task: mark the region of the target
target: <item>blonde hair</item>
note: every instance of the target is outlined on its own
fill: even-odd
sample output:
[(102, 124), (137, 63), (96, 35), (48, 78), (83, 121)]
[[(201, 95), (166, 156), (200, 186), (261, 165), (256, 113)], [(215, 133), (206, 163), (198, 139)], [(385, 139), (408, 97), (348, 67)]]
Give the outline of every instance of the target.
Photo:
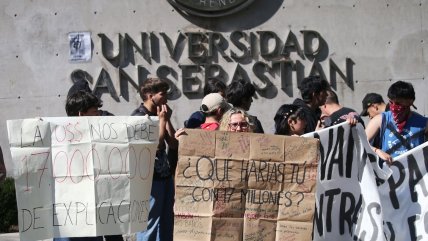
[(248, 132), (253, 132), (253, 125), (250, 121), (250, 117), (245, 110), (241, 109), (242, 108), (233, 107), (223, 114), (222, 118), (221, 118), (219, 130), (222, 131), (229, 131), (229, 125), (231, 118), (232, 115), (235, 114), (241, 114), (243, 118), (247, 121), (249, 125)]

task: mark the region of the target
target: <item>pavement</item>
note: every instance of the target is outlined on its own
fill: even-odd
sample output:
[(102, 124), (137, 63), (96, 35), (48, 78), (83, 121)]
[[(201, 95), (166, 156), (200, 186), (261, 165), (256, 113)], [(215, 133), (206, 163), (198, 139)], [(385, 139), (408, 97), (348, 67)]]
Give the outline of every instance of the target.
[(19, 233), (0, 233), (0, 241), (18, 241), (20, 240), (19, 235)]
[(0, 234), (0, 241), (18, 241), (19, 239), (19, 233), (7, 233), (3, 234)]
[[(20, 233), (0, 233), (0, 241), (20, 241), (19, 234)], [(52, 239), (45, 239), (47, 240), (42, 240), (45, 241), (52, 241)]]

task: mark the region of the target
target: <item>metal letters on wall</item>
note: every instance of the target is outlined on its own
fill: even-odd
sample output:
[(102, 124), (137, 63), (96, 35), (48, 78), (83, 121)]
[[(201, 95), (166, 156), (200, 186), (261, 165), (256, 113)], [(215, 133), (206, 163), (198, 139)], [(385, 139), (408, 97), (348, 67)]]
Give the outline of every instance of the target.
[[(349, 88), (353, 90), (353, 67), (354, 63), (349, 57), (346, 61), (346, 70), (341, 70), (337, 64), (329, 56), (328, 44), (317, 31), (309, 30), (301, 30), (299, 36), (303, 38), (299, 42), (297, 37), (291, 30), (285, 39), (281, 39), (274, 31), (260, 31), (254, 32), (234, 31), (227, 35), (219, 32), (180, 32), (174, 41), (165, 33), (143, 32), (138, 40), (134, 39), (126, 33), (118, 35), (117, 41), (111, 40), (105, 34), (100, 33), (102, 56), (113, 66), (118, 69), (119, 74), (110, 75), (105, 68), (101, 71), (93, 88), (96, 94), (109, 93), (113, 99), (119, 101), (117, 93), (129, 101), (129, 84), (138, 91), (138, 87), (150, 74), (154, 74), (168, 81), (171, 87), (168, 94), (170, 99), (177, 99), (180, 94), (175, 93), (181, 89), (182, 93), (190, 97), (199, 95), (206, 81), (213, 78), (219, 79), (226, 83), (238, 79), (246, 79), (254, 84), (264, 98), (275, 98), (267, 94), (273, 85), (271, 79), (279, 75), (280, 81), (280, 88), (289, 96), (293, 96), (293, 75), (297, 78), (297, 85), (302, 81), (306, 73), (320, 75), (326, 79), (325, 71), (320, 63), (327, 60), (330, 79), (331, 84), (335, 89), (337, 74), (343, 79)], [(124, 68), (130, 64), (136, 66), (138, 73), (138, 80), (134, 80), (131, 76), (125, 72)], [(173, 60), (176, 64), (172, 66), (164, 65), (158, 66), (156, 70), (149, 70), (153, 63), (171, 62), (166, 59)], [(118, 76), (120, 90), (116, 92), (111, 76)], [(160, 53), (160, 46), (165, 46), (170, 56), (165, 56)], [(139, 57), (147, 64), (135, 64)], [(178, 76), (181, 76), (181, 86), (177, 86)], [(309, 66), (302, 63), (303, 60), (311, 62)], [(219, 64), (219, 57), (227, 64)], [(231, 72), (229, 63), (234, 66)], [(116, 54), (114, 49), (120, 50)], [(256, 76), (251, 80), (249, 76)], [(306, 67), (311, 71), (305, 71)]]

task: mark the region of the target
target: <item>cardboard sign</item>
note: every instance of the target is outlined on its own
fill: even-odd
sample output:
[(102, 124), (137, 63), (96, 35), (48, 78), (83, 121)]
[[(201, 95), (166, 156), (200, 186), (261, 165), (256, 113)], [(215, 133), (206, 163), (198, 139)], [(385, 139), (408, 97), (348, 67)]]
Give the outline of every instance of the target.
[(178, 241), (249, 240), (311, 240), (315, 199), (315, 192), (318, 152), (319, 145), (318, 140), (311, 138), (291, 137), (246, 133), (224, 132), (212, 132), (200, 130), (186, 130), (187, 134), (180, 137), (179, 160), (176, 175), (176, 194), (174, 210), (175, 215), (174, 240)]
[(149, 209), (149, 202), (154, 162), (158, 139), (158, 120), (145, 117), (65, 117), (55, 118), (12, 120), (7, 122), (9, 139), (14, 166), (10, 171), (15, 180), (19, 217), (19, 227), (21, 240), (36, 240), (57, 237), (81, 237), (131, 233), (145, 230)]

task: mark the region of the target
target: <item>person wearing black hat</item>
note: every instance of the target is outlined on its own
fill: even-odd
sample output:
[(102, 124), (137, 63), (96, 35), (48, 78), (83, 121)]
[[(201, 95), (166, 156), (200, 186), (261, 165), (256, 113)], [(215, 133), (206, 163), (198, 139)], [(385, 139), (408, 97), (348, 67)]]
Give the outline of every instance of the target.
[(411, 110), (415, 99), (415, 92), (411, 83), (402, 81), (398, 81), (391, 85), (388, 91), (388, 97), (390, 100), (390, 111), (387, 111), (375, 116), (368, 124), (366, 131), (367, 138), (370, 142), (377, 134), (381, 141), (381, 148), (372, 147), (373, 151), (382, 159), (388, 162), (388, 164), (392, 164), (393, 158), (402, 154), (424, 143), (428, 136), (428, 125), (427, 118)]
[(363, 110), (360, 115), (361, 116), (367, 116), (371, 119), (375, 116), (381, 113), (389, 110), (389, 104), (385, 104), (385, 103), (381, 95), (376, 93), (369, 93), (363, 98), (362, 103)]
[[(361, 116), (368, 116), (370, 120), (376, 116), (377, 115), (389, 110), (389, 103), (387, 104), (386, 105), (381, 95), (376, 93), (369, 93), (363, 98), (362, 103), (363, 110), (360, 115)], [(372, 139), (371, 144), (373, 147), (381, 149), (381, 141), (379, 135), (377, 135)]]

